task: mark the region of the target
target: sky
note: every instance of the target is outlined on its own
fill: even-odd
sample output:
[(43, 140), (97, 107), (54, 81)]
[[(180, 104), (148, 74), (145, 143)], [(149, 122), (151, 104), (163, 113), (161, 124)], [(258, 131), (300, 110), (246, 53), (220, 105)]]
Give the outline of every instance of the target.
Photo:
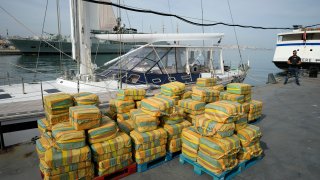
[[(270, 27), (292, 27), (293, 24), (305, 25), (320, 24), (320, 0), (229, 0), (232, 14), (235, 24)], [(174, 18), (166, 17), (150, 14), (146, 14), (122, 10), (121, 15), (123, 22), (128, 27), (136, 28), (139, 32), (152, 33), (174, 33), (178, 31), (181, 33), (202, 33), (202, 27), (191, 25)], [(174, 14), (185, 17), (198, 18), (190, 20), (202, 23), (201, 22), (202, 15), (201, 0), (119, 0), (124, 4), (128, 6)], [(12, 14), (17, 19), (40, 36), (45, 12), (46, 0), (0, 0), (0, 6)], [(247, 29), (237, 27), (236, 30), (238, 41), (241, 46), (251, 46), (263, 48), (275, 48), (276, 38), (276, 34), (286, 30), (269, 30)], [(219, 22), (232, 23), (227, 0), (202, 0), (203, 14), (203, 18), (205, 23)], [(30, 32), (0, 9), (0, 35), (5, 35), (8, 28), (9, 35), (32, 36)], [(222, 43), (226, 45), (231, 45), (236, 44), (236, 38), (233, 27), (220, 26), (204, 27), (204, 32), (209, 33), (225, 33)], [(57, 33), (57, 29), (56, 0), (49, 0), (45, 28), (45, 32), (53, 33)], [(60, 0), (61, 22), (63, 35), (70, 35), (69, 0)], [(112, 2), (117, 3), (118, 0)], [(117, 9), (113, 9), (117, 12)]]

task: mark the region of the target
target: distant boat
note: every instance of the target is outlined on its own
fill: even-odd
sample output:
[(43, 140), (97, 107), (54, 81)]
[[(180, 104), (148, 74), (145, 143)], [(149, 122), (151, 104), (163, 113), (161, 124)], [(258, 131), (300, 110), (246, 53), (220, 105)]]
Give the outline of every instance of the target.
[(304, 69), (316, 68), (320, 69), (320, 28), (316, 28), (316, 29), (297, 27), (298, 29), (294, 30), (290, 32), (282, 33), (277, 34), (277, 42), (273, 60), (273, 62), (278, 68), (283, 69), (287, 69), (288, 65), (287, 63), (288, 59), (292, 54), (293, 50), (296, 50), (299, 57), (301, 57), (302, 61), (301, 67)]

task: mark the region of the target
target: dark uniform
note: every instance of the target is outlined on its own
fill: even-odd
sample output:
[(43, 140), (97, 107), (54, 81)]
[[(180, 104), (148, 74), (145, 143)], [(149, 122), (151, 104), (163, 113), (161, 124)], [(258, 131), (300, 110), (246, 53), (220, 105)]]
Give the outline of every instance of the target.
[(288, 80), (289, 76), (289, 73), (291, 73), (291, 75), (295, 76), (296, 84), (299, 85), (300, 85), (298, 77), (299, 66), (301, 62), (301, 58), (300, 57), (296, 55), (296, 51), (293, 51), (294, 55), (290, 57), (289, 56), (288, 62), (289, 66), (288, 71), (284, 84), (286, 84)]

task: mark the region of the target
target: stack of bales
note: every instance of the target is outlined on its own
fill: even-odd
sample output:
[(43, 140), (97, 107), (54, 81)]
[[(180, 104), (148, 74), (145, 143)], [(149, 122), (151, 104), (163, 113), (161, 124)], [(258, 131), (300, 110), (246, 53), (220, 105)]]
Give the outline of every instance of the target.
[[(134, 121), (131, 119), (130, 114), (130, 110), (140, 107), (141, 101), (145, 98), (146, 92), (144, 89), (121, 89), (117, 94), (117, 100), (114, 100), (115, 104), (114, 106), (117, 112), (117, 119), (118, 125), (120, 130), (128, 134), (134, 129)], [(124, 107), (126, 106), (126, 108), (123, 108), (121, 106), (122, 103), (124, 103)], [(118, 105), (120, 105), (120, 110), (119, 107), (117, 108)]]
[(194, 126), (190, 126), (192, 127), (185, 128), (183, 129), (181, 134), (182, 148), (182, 155), (195, 162), (197, 161), (197, 159), (199, 147), (201, 135), (197, 132)]
[(248, 116), (248, 122), (253, 121), (261, 117), (262, 113), (262, 109), (263, 103), (260, 101), (255, 100), (251, 100), (249, 103), (250, 106)]
[(135, 160), (138, 164), (142, 164), (166, 155), (167, 132), (162, 128), (158, 126), (160, 124), (159, 117), (173, 113), (174, 100), (172, 98), (163, 96), (157, 96), (144, 99), (141, 102), (141, 109), (135, 109), (130, 111), (130, 116), (134, 123), (134, 130), (130, 132), (130, 135), (133, 140), (134, 144), (134, 156)]
[(197, 115), (200, 115), (204, 113), (204, 111), (206, 103), (204, 102), (197, 101), (192, 99), (183, 99), (178, 102), (178, 107), (186, 114), (187, 118), (187, 120), (193, 124), (195, 120)]
[(100, 102), (99, 101), (99, 97), (95, 94), (88, 92), (82, 92), (80, 93), (74, 94), (73, 96), (75, 105), (77, 106), (86, 105), (93, 105), (98, 106)]

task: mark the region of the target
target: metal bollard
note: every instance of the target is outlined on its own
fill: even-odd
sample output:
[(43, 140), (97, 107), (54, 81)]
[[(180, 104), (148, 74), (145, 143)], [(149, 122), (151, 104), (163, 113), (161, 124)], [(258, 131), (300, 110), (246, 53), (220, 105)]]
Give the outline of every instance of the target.
[(21, 78), (22, 84), (22, 93), (25, 94), (26, 94), (25, 89), (24, 82), (24, 78), (23, 77)]

